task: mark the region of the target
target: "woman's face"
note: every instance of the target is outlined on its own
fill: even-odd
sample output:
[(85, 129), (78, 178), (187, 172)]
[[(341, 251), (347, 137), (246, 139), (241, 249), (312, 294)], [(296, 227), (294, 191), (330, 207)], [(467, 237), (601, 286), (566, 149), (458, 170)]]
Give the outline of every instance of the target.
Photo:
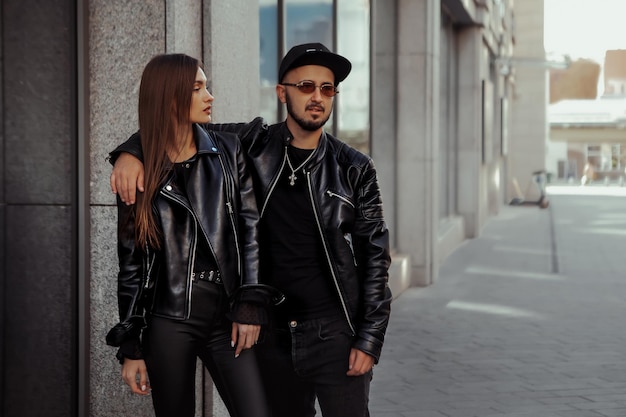
[(189, 119), (191, 123), (209, 123), (211, 120), (211, 109), (214, 98), (207, 89), (206, 83), (207, 79), (202, 69), (198, 68), (193, 88)]

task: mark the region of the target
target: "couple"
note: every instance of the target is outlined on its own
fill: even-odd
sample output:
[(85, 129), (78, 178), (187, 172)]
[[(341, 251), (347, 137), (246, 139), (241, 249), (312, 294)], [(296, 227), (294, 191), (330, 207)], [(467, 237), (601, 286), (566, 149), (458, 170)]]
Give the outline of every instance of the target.
[[(351, 62), (318, 43), (293, 46), (280, 63), (276, 93), (289, 112), (285, 122), (268, 126), (259, 117), (250, 123), (210, 124), (213, 98), (207, 89), (206, 77), (198, 61), (182, 54), (158, 55), (144, 69), (139, 96), (139, 132), (110, 154), (115, 164), (110, 184), (118, 196), (118, 294), (120, 321), (107, 335), (107, 343), (117, 347), (123, 378), (135, 393), (146, 395), (151, 390), (156, 416), (193, 416), (195, 360), (200, 356), (232, 417), (313, 417), (316, 397), (325, 417), (369, 416), (368, 399), (373, 366), (379, 358), (390, 313), (391, 293), (387, 284), (390, 261), (388, 234), (375, 170), (371, 159), (324, 132), (323, 127), (330, 116), (338, 85), (351, 71)], [(135, 183), (140, 191), (135, 205)]]

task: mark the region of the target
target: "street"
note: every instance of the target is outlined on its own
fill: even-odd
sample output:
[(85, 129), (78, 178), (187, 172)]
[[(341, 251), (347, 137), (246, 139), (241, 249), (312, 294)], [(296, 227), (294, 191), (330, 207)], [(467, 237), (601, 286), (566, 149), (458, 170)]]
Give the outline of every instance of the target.
[(444, 261), (437, 281), (429, 287), (408, 289), (393, 302), (391, 319), (381, 361), (375, 368), (371, 392), (371, 415), (375, 417), (626, 417), (626, 187), (548, 186), (549, 208), (542, 210), (535, 206), (504, 206), (499, 214), (490, 220), (479, 238), (467, 241)]

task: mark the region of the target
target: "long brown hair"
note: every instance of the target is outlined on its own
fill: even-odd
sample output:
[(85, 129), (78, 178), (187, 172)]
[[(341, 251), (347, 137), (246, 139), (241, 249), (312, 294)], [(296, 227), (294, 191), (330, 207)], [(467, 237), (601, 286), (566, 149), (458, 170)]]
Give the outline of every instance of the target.
[(162, 54), (154, 57), (146, 66), (142, 75), (139, 93), (138, 108), (139, 126), (144, 159), (144, 194), (138, 194), (136, 212), (136, 243), (143, 248), (147, 245), (154, 248), (159, 248), (161, 235), (152, 210), (152, 202), (171, 165), (168, 156), (168, 150), (176, 150), (179, 146), (175, 140), (190, 128), (189, 117), (193, 87), (197, 71), (201, 66), (199, 60), (183, 54)]

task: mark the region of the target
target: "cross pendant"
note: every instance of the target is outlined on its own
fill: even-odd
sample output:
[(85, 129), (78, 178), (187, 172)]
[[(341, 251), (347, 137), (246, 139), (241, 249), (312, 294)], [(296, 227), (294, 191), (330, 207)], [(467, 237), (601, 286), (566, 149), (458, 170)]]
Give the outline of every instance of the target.
[(295, 176), (295, 172), (292, 172), (292, 174), (290, 174), (288, 178), (289, 178), (290, 182), (288, 183), (292, 186), (296, 185), (295, 184), (295, 180), (298, 178)]

